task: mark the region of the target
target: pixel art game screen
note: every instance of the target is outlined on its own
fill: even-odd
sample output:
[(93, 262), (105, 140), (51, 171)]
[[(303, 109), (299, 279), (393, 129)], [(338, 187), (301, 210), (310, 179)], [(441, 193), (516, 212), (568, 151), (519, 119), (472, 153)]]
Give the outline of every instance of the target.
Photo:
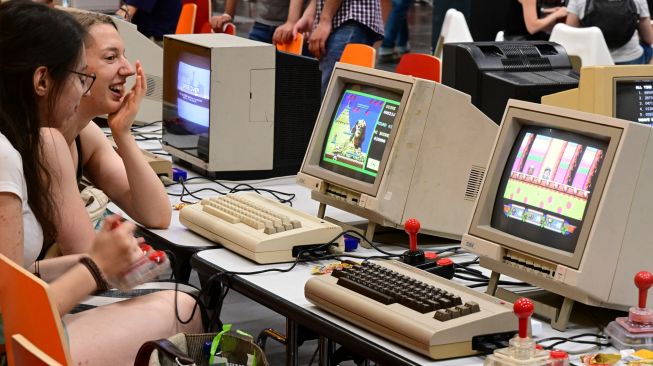
[(589, 201), (602, 165), (607, 143), (580, 135), (555, 129), (535, 127), (526, 127), (520, 133), (511, 152), (500, 183), (491, 224), (495, 228), (518, 237), (569, 252), (574, 252)]
[(324, 144), (320, 166), (340, 174), (369, 183), (374, 183), (379, 170), (386, 147), (391, 134), (396, 114), (400, 105), (401, 95), (379, 90), (370, 86), (363, 90), (347, 84), (337, 108), (332, 118)]
[[(210, 70), (191, 65), (180, 60), (178, 69), (177, 88), (178, 95), (177, 100), (178, 116), (186, 121), (204, 127), (208, 132), (209, 122), (210, 84)], [(192, 126), (191, 131), (197, 133), (197, 126)]]
[(653, 80), (621, 80), (616, 82), (616, 89), (615, 117), (641, 123), (646, 125), (653, 126)]

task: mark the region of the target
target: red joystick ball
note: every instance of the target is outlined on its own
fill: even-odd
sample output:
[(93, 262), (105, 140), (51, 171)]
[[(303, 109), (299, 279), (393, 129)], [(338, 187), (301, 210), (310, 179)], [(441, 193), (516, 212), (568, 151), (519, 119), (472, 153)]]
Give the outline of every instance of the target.
[(519, 337), (523, 339), (528, 337), (528, 321), (530, 317), (534, 311), (534, 306), (531, 300), (527, 298), (520, 298), (514, 303), (513, 310), (515, 314), (518, 318), (519, 324)]
[(413, 252), (417, 251), (417, 234), (419, 231), (421, 226), (419, 221), (414, 218), (409, 218), (404, 224), (405, 232), (409, 235), (410, 245), (410, 251)]
[(653, 274), (647, 271), (640, 271), (635, 275), (634, 280), (635, 284), (639, 290), (639, 295), (638, 308), (646, 308), (647, 294), (648, 290), (653, 284)]

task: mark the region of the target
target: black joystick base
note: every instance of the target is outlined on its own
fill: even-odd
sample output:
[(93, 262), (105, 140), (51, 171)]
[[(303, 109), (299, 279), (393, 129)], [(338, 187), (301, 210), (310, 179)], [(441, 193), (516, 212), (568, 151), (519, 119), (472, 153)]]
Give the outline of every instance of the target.
[(425, 262), (425, 255), (423, 251), (418, 249), (414, 251), (409, 250), (405, 251), (403, 255), (403, 261), (408, 264), (413, 266), (421, 264)]

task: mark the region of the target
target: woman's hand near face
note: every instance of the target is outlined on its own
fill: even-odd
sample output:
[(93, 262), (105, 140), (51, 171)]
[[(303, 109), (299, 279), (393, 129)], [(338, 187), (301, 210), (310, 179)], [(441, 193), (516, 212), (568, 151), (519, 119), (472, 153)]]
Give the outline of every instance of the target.
[(145, 81), (145, 75), (140, 61), (136, 61), (135, 65), (136, 69), (136, 81), (132, 89), (124, 98), (120, 108), (115, 112), (108, 115), (108, 124), (113, 134), (114, 138), (118, 138), (123, 134), (131, 134), (130, 129), (133, 123), (135, 117), (140, 107), (140, 104), (147, 91), (147, 84)]

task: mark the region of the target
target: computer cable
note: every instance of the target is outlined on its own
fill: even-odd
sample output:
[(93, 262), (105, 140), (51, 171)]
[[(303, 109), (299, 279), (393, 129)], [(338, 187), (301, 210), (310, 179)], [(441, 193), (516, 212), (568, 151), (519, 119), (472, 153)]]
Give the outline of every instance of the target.
[[(278, 202), (292, 206), (292, 202), (295, 198), (297, 194), (264, 188), (257, 188), (245, 183), (239, 183), (234, 187), (230, 187), (218, 181), (203, 177), (192, 177), (184, 180), (180, 180), (170, 184), (165, 185), (166, 188), (179, 184), (182, 188), (182, 194), (168, 192), (168, 196), (180, 197), (180, 201), (184, 203), (194, 203), (196, 202), (185, 201), (184, 198), (187, 194), (198, 201), (202, 199), (196, 196), (197, 193), (204, 191), (210, 191), (220, 195), (224, 195), (232, 193), (247, 191), (254, 191), (259, 194), (267, 193), (275, 198)], [(192, 191), (188, 189), (187, 184), (190, 181), (195, 181), (198, 180), (202, 180), (214, 183), (227, 190), (227, 192), (221, 191), (210, 187), (206, 187)]]
[[(593, 350), (611, 346), (611, 344), (607, 341), (607, 337), (600, 334), (586, 333), (581, 334), (569, 337), (552, 337), (541, 339), (536, 341), (537, 345), (546, 342), (557, 341), (549, 345), (542, 347), (546, 350), (550, 350), (554, 349), (561, 344), (567, 343), (588, 344), (593, 346), (585, 349), (575, 350), (566, 350), (564, 351), (570, 354), (582, 354), (587, 353)], [(593, 337), (597, 339), (596, 341), (581, 340), (577, 338), (583, 338), (586, 337)], [(606, 342), (602, 342), (597, 340), (606, 340)]]

